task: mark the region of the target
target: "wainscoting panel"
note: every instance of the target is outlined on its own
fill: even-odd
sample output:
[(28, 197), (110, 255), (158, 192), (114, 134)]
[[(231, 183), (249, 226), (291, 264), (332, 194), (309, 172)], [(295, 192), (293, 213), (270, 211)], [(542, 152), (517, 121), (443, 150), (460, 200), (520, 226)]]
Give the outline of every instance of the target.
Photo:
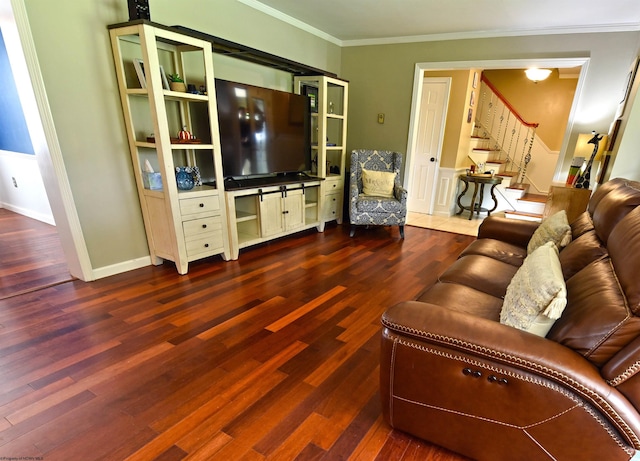
[(456, 203), (455, 203), (458, 187), (458, 176), (465, 170), (461, 169), (445, 168), (440, 168), (438, 176), (437, 195), (434, 208), (434, 215), (448, 217), (453, 216), (456, 212)]

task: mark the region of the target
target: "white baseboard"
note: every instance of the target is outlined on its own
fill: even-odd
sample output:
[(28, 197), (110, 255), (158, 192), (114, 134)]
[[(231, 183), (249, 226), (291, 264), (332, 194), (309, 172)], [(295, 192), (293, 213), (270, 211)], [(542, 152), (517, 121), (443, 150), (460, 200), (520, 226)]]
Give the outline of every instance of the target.
[(52, 214), (45, 214), (36, 212), (32, 210), (27, 209), (3, 202), (0, 204), (0, 208), (2, 208), (33, 219), (55, 226), (55, 221)]
[(93, 280), (95, 280), (122, 273), (148, 266), (152, 264), (150, 256), (138, 258), (132, 260), (126, 261), (112, 265), (93, 269)]

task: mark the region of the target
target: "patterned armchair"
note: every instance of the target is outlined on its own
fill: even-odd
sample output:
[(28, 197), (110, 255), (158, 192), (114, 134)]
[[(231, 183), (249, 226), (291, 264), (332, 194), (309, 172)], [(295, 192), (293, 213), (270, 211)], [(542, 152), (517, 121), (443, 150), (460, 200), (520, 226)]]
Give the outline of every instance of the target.
[[(351, 154), (349, 205), (350, 209), (351, 237), (355, 234), (356, 225), (399, 225), (400, 237), (404, 239), (404, 227), (407, 209), (407, 192), (400, 183), (400, 172), (402, 165), (402, 154), (396, 152), (379, 150), (354, 150)], [(395, 173), (392, 196), (388, 197), (373, 195), (365, 195), (363, 185), (363, 169), (378, 172), (390, 172)]]

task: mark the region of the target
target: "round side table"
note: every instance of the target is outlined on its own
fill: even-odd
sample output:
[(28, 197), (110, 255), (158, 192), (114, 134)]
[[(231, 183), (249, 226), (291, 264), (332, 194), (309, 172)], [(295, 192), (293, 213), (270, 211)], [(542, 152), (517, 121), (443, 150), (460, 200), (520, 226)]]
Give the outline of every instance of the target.
[[(470, 214), (468, 219), (471, 220), (475, 211), (478, 216), (480, 212), (487, 212), (487, 216), (496, 209), (498, 205), (494, 190), (496, 186), (502, 182), (502, 178), (495, 176), (461, 174), (459, 178), (465, 185), (463, 191), (458, 195), (457, 204), (460, 209), (456, 214), (459, 215), (465, 210), (469, 210)], [(490, 209), (482, 207), (484, 195), (484, 185), (491, 185), (490, 193), (494, 203), (494, 207)], [(474, 185), (474, 189), (471, 202), (469, 206), (462, 206), (461, 199), (465, 194), (469, 187), (470, 182)]]

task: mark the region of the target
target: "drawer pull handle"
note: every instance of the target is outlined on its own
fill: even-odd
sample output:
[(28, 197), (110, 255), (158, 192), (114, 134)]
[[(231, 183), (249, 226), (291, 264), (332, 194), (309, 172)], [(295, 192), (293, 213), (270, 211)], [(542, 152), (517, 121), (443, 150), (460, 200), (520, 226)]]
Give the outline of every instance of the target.
[(203, 229), (207, 228), (207, 226), (208, 225), (204, 224), (202, 226)]
[(204, 206), (204, 203), (200, 203), (199, 206), (201, 208), (205, 207)]
[(207, 244), (206, 242), (204, 245), (205, 248), (208, 248), (209, 246), (208, 242)]

